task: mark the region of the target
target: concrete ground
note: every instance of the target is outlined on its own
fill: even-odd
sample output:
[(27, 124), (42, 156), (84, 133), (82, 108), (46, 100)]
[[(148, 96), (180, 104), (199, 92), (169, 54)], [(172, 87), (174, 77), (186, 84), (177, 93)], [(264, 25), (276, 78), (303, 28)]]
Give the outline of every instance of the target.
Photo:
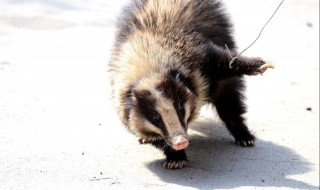
[[(191, 129), (191, 143), (187, 150), (190, 162), (187, 168), (173, 171), (162, 168), (164, 157), (161, 152), (148, 145), (139, 145), (135, 137), (127, 132), (119, 122), (108, 98), (109, 90), (107, 68), (109, 50), (112, 44), (115, 20), (123, 1), (83, 0), (64, 1), (60, 0), (1, 0), (0, 5), (0, 189), (189, 189), (319, 189), (319, 0), (287, 0), (254, 46), (244, 54), (248, 56), (258, 56), (271, 61), (276, 65), (276, 69), (267, 71), (264, 76), (248, 77), (247, 103), (249, 108), (246, 118), (249, 126), (258, 139), (255, 148), (243, 148), (235, 146), (233, 139), (210, 108), (205, 107), (200, 118)], [(251, 43), (281, 0), (230, 0), (225, 2), (235, 25), (236, 39), (241, 50)]]

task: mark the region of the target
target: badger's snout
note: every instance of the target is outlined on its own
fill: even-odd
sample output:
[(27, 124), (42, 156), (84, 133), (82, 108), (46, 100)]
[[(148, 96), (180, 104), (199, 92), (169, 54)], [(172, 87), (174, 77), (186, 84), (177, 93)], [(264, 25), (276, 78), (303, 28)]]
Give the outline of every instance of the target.
[(172, 141), (172, 148), (176, 150), (182, 150), (188, 147), (189, 143), (188, 139), (187, 139), (182, 135), (177, 135), (179, 136), (175, 136)]

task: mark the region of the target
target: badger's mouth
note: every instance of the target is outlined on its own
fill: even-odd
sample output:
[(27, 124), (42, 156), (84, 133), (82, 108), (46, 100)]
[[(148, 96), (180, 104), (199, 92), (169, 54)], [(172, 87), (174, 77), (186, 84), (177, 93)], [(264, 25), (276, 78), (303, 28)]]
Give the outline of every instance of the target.
[(172, 141), (172, 148), (176, 150), (182, 150), (187, 148), (189, 144), (188, 138), (187, 140), (183, 135), (177, 135), (179, 136), (175, 136)]

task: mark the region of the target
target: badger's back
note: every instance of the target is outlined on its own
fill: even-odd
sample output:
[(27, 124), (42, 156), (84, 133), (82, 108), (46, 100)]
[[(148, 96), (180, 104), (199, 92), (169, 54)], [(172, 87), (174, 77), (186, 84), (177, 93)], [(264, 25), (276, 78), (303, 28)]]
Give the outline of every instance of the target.
[[(171, 59), (179, 59), (179, 64), (183, 64), (187, 66), (199, 67), (201, 63), (200, 59), (205, 59), (205, 53), (203, 50), (202, 45), (210, 41), (223, 48), (227, 45), (230, 49), (234, 49), (235, 45), (231, 33), (231, 26), (219, 0), (133, 0), (130, 5), (124, 8), (117, 24), (117, 30), (113, 52), (111, 56), (110, 70), (118, 73), (125, 72), (118, 69), (120, 67), (128, 67), (128, 61), (122, 61), (127, 57), (132, 56), (127, 54), (134, 52), (138, 54), (139, 58), (134, 63), (140, 72), (142, 67), (146, 67), (149, 63), (149, 66), (153, 64), (161, 64), (165, 62), (176, 62)], [(142, 51), (148, 51), (146, 56)], [(129, 72), (133, 73), (134, 67)], [(149, 61), (141, 61), (140, 58)]]
[(231, 48), (235, 47), (230, 35), (231, 31), (230, 30), (231, 26), (226, 16), (221, 3), (217, 0), (160, 0), (134, 0), (131, 4), (125, 8), (118, 24), (119, 30), (117, 37), (117, 41), (118, 45), (122, 44), (128, 38), (134, 34), (137, 30), (150, 32), (165, 35), (175, 35), (171, 38), (177, 37), (176, 38), (188, 35), (195, 37), (195, 35), (200, 35), (205, 38), (210, 40), (214, 43), (223, 47), (227, 44)]

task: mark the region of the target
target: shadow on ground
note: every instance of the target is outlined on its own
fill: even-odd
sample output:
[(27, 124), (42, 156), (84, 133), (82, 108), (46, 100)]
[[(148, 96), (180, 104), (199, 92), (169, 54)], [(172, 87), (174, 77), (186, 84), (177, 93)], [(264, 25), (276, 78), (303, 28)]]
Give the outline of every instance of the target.
[[(256, 147), (248, 148), (237, 147), (234, 143), (232, 137), (227, 135), (226, 130), (221, 124), (213, 124), (218, 126), (213, 128), (205, 127), (197, 128), (197, 133), (190, 138), (190, 145), (187, 150), (189, 164), (186, 168), (179, 170), (168, 170), (161, 167), (165, 160), (158, 160), (147, 163), (147, 168), (151, 171), (163, 181), (169, 183), (201, 189), (226, 189), (246, 186), (259, 187), (280, 187), (304, 189), (319, 189), (319, 187), (313, 186), (303, 182), (290, 178), (290, 176), (297, 175), (301, 175), (311, 170), (312, 166), (301, 157), (288, 148), (264, 141), (258, 139)], [(209, 123), (197, 123), (196, 126), (205, 126)], [(201, 133), (205, 134), (209, 133), (209, 137), (202, 136)]]

